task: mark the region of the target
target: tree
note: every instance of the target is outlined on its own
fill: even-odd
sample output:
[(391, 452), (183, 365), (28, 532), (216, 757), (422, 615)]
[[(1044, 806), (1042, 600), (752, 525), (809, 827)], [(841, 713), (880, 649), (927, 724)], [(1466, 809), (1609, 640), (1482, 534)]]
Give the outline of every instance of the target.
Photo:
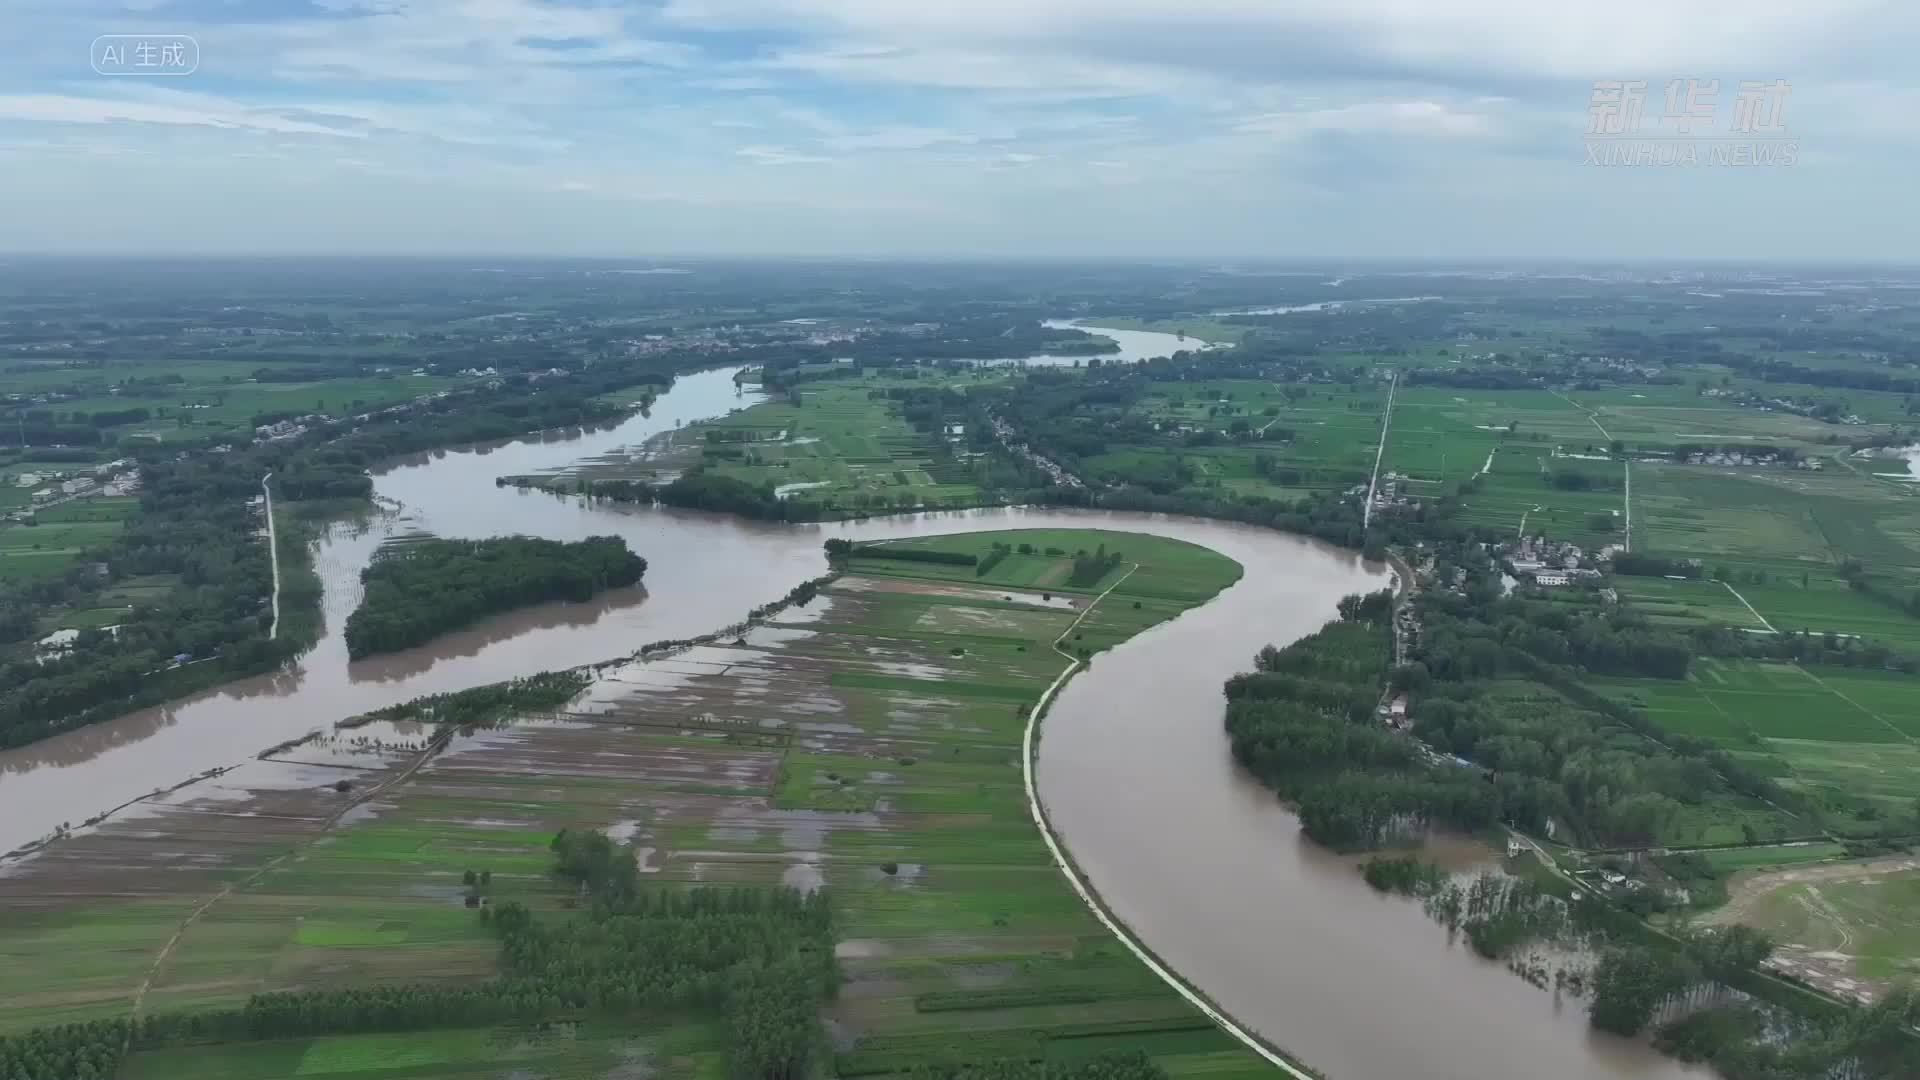
[(1594, 970), (1589, 1011), (1590, 1023), (1602, 1030), (1629, 1037), (1641, 1034), (1663, 1002), (1699, 979), (1699, 972), (1690, 959), (1680, 952), (1643, 946), (1618, 946), (1607, 950)]

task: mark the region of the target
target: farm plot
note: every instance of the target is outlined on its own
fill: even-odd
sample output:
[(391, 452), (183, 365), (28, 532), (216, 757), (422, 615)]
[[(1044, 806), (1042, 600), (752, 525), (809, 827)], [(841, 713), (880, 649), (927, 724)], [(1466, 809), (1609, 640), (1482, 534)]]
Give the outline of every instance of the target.
[(1702, 559), (1707, 565), (1756, 570), (1795, 581), (1804, 573), (1818, 574), (1848, 559), (1858, 560), (1876, 572), (1909, 578), (1920, 564), (1920, 507), (1904, 489), (1891, 495), (1885, 485), (1843, 472), (1809, 472), (1779, 468), (1740, 470), (1637, 462), (1634, 468), (1634, 523), (1648, 550)]
[(1898, 674), (1808, 667), (1793, 664), (1699, 658), (1689, 680), (1591, 679), (1593, 688), (1640, 711), (1665, 732), (1710, 740), (1722, 746), (1748, 767), (1808, 797), (1824, 827), (1842, 835), (1868, 833), (1920, 817), (1920, 745), (1915, 744), (1920, 721), (1920, 680)]
[(804, 492), (807, 499), (851, 511), (902, 506), (955, 506), (976, 504), (982, 495), (969, 466), (955, 452), (966, 449), (964, 431), (953, 434), (921, 432), (907, 422), (897, 402), (884, 396), (888, 389), (911, 385), (871, 376), (860, 380), (810, 384), (794, 399), (761, 403), (721, 419), (696, 425), (675, 435), (675, 444), (696, 449), (707, 470), (771, 487), (785, 495)]
[[(288, 786), (192, 819), (145, 815), (60, 841), (0, 877), (0, 952), (10, 960), (0, 981), (0, 1015), (9, 1029), (72, 1016), (122, 1015), (149, 970), (148, 1012), (231, 1005), (260, 990), (489, 979), (497, 972), (497, 947), (469, 905), (514, 900), (558, 917), (576, 898), (550, 875), (549, 841), (560, 828), (597, 828), (635, 853), (645, 888), (738, 883), (833, 889), (844, 985), (829, 1007), (839, 1076), (893, 1072), (929, 1061), (1019, 1055), (1067, 1061), (1109, 1050), (1146, 1050), (1174, 1074), (1252, 1078), (1265, 1070), (1110, 939), (1060, 876), (1028, 816), (1019, 757), (1026, 712), (1066, 663), (1051, 644), (1078, 619), (1070, 644), (1095, 651), (1210, 597), (1239, 574), (1231, 560), (1179, 543), (1116, 533), (993, 533), (950, 543), (1037, 542), (1076, 549), (1123, 544), (1135, 571), (1090, 611), (993, 583), (890, 576), (885, 566), (856, 568), (791, 620), (655, 660), (613, 665), (565, 712), (452, 735), (444, 750), (424, 757), (400, 737), (295, 746), (260, 767), (288, 771)], [(641, 1012), (604, 1029), (589, 1023), (167, 1048), (136, 1054), (126, 1076), (256, 1078), (368, 1071), (406, 1078), (528, 1075), (710, 1077), (725, 1071), (717, 1028)], [(91, 943), (104, 971), (54, 971), (53, 955)], [(185, 923), (165, 963), (154, 957)], [(217, 896), (190, 922), (183, 912)], [(986, 615), (949, 622), (958, 609)]]
[[(1643, 614), (1654, 624), (1682, 628), (1725, 626), (1746, 630), (1765, 630), (1762, 621), (1721, 582), (1708, 580), (1677, 580), (1623, 576), (1614, 577), (1614, 584), (1622, 600), (1633, 609)], [(1741, 595), (1751, 597), (1752, 588), (1741, 589)]]

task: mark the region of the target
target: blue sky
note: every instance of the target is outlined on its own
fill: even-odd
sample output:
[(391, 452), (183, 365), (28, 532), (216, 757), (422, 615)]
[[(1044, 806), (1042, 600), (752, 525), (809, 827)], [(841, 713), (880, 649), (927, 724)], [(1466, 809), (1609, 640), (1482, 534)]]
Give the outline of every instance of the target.
[[(1314, 256), (1526, 256), (1904, 259), (1919, 254), (1920, 3), (1860, 0), (828, 0), (0, 0), (0, 250), (134, 252)], [(1589, 167), (1584, 145), (1596, 80), (1647, 80), (1648, 131), (1661, 134), (1667, 82), (1719, 79), (1715, 132), (1726, 138), (1738, 83), (1787, 81), (1783, 134), (1796, 144), (1792, 167)], [(200, 68), (187, 76), (97, 75), (88, 50), (98, 34), (190, 33), (200, 44)]]

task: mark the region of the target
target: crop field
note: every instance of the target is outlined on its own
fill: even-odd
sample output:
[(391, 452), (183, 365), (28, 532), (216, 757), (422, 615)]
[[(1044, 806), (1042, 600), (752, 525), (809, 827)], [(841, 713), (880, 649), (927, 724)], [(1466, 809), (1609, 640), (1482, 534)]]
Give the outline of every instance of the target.
[[(1471, 462), (1470, 476), (1483, 463), (1486, 450), (1501, 442), (1550, 450), (1554, 445), (1580, 451), (1591, 445), (1604, 452), (1606, 442), (1585, 413), (1558, 395), (1547, 391), (1496, 391), (1415, 385), (1402, 388), (1396, 399), (1395, 431), (1405, 422), (1410, 433), (1428, 433), (1431, 446), (1447, 448), (1449, 459), (1457, 455), (1463, 464)], [(1411, 455), (1400, 463), (1416, 468), (1424, 459)], [(1422, 445), (1416, 441), (1408, 443), (1409, 448)]]
[[(1371, 471), (1386, 396), (1384, 387), (1287, 386), (1256, 380), (1217, 380), (1179, 385), (1155, 384), (1136, 408), (1166, 427), (1223, 430), (1243, 420), (1256, 435), (1247, 443), (1151, 453), (1175, 453), (1195, 466), (1202, 480), (1216, 480), (1229, 489), (1271, 497), (1296, 497), (1302, 492), (1364, 484)], [(1300, 478), (1282, 484), (1253, 473), (1252, 460), (1267, 453)], [(1090, 459), (1089, 466), (1113, 465), (1115, 456), (1142, 451), (1117, 451)]]
[[(1493, 447), (1474, 488), (1463, 500), (1462, 519), (1472, 524), (1511, 529), (1514, 536), (1540, 536), (1572, 542), (1591, 550), (1623, 541), (1626, 534), (1624, 465), (1553, 456), (1552, 449), (1516, 442)], [(1551, 483), (1552, 474), (1563, 470), (1593, 477), (1588, 490), (1564, 490)]]
[[(1295, 465), (1296, 457), (1286, 442), (1259, 442), (1187, 448), (1131, 447), (1084, 458), (1084, 467), (1090, 479), (1098, 479), (1109, 470), (1118, 475), (1137, 475), (1143, 463), (1155, 458), (1183, 463), (1192, 470), (1197, 486), (1218, 486), (1236, 494), (1282, 500), (1291, 500), (1364, 482), (1364, 473), (1345, 469), (1312, 469)], [(1281, 479), (1260, 475), (1255, 466), (1256, 459), (1263, 455), (1280, 459), (1295, 473)]]
[(1786, 663), (1699, 658), (1689, 680), (1590, 679), (1596, 689), (1640, 710), (1665, 731), (1714, 741), (1759, 772), (1811, 797), (1822, 809), (1819, 825), (1842, 835), (1882, 822), (1913, 819), (1920, 809), (1920, 694), (1912, 677), (1853, 669), (1815, 668)]
[[(1719, 625), (1740, 629), (1763, 630), (1767, 627), (1727, 586), (1718, 581), (1694, 579), (1680, 580), (1619, 575), (1612, 581), (1623, 602), (1656, 625), (1685, 629)], [(1755, 589), (1748, 585), (1739, 594), (1750, 598)]]
[[(772, 484), (782, 494), (798, 494), (849, 509), (923, 505), (955, 506), (976, 504), (982, 495), (964, 461), (935, 447), (943, 435), (918, 432), (902, 418), (897, 403), (869, 396), (889, 386), (912, 385), (878, 378), (807, 384), (797, 405), (786, 400), (765, 402), (720, 419), (692, 426), (676, 436), (675, 445), (696, 450), (709, 470), (757, 484)], [(703, 443), (709, 432), (748, 440)]]
[(1705, 852), (1704, 856), (1717, 872), (1730, 873), (1757, 868), (1829, 861), (1845, 857), (1844, 845), (1830, 842), (1801, 842), (1793, 844), (1723, 849)]
[[(1114, 590), (1093, 607), (1086, 589), (1046, 598), (1011, 579), (1032, 575), (1006, 561), (986, 580), (907, 576), (931, 564), (863, 559), (810, 605), (738, 640), (611, 667), (567, 712), (453, 736), (443, 751), (423, 755), (427, 730), (390, 724), (342, 731), (147, 802), (0, 870), (0, 1029), (126, 1013), (145, 981), (148, 1013), (237, 1003), (256, 991), (492, 977), (498, 946), (464, 901), (466, 871), (484, 874), (484, 896), (555, 911), (572, 899), (549, 875), (548, 841), (561, 827), (596, 827), (633, 848), (647, 884), (776, 883), (834, 890), (844, 985), (828, 1010), (839, 1075), (886, 1075), (948, 1053), (1071, 1060), (1106, 1050), (1146, 1049), (1176, 1076), (1254, 1077), (1266, 1069), (1154, 978), (1102, 929), (1065, 883), (1028, 816), (1018, 755), (1027, 710), (1066, 663), (1051, 643), (1097, 651), (1211, 596), (1239, 575), (1231, 560), (1178, 542), (1110, 532), (1007, 532), (914, 543), (984, 551), (992, 541), (1124, 550), (1128, 565), (1097, 585)], [(410, 1079), (489, 1075), (721, 1077), (725, 1066), (716, 1028), (644, 1014), (572, 1024), (168, 1048), (135, 1054), (123, 1075), (136, 1078), (331, 1076), (368, 1072)]]
[(137, 507), (138, 500), (130, 497), (100, 497), (56, 505), (36, 515), (36, 524), (0, 523), (0, 578), (48, 576), (62, 571), (82, 553), (111, 542)]
[[(259, 361), (143, 365), (138, 369), (142, 379), (179, 375), (186, 381), (145, 396), (118, 394), (65, 399), (58, 403), (58, 411), (92, 412), (146, 408), (150, 419), (107, 430), (110, 436), (141, 435), (166, 441), (201, 438), (223, 432), (251, 434), (255, 416), (270, 413), (326, 413), (334, 416), (376, 409), (414, 399), (420, 395), (466, 385), (469, 379), (415, 375), (403, 371), (306, 382), (254, 381), (254, 371), (272, 364)], [(0, 389), (13, 390), (16, 376), (8, 375)], [(63, 371), (64, 381), (71, 382), (75, 374)]]
[(1845, 472), (1811, 472), (1778, 468), (1739, 470), (1651, 463), (1634, 464), (1634, 527), (1646, 549), (1670, 555), (1698, 557), (1713, 565), (1760, 569), (1793, 576), (1853, 558), (1875, 569), (1920, 567), (1920, 504), (1913, 495), (1889, 494), (1889, 486)]
[(700, 1077), (722, 1077), (724, 1067), (714, 1026), (694, 1016), (659, 1024), (587, 1022), (278, 1040), (233, 1046), (178, 1048), (136, 1055), (121, 1073), (121, 1080), (248, 1080), (260, 1077), (360, 1078), (374, 1076), (396, 1080), (491, 1080), (503, 1076), (535, 1076), (556, 1080), (599, 1080), (606, 1077), (653, 1075), (657, 1071)]

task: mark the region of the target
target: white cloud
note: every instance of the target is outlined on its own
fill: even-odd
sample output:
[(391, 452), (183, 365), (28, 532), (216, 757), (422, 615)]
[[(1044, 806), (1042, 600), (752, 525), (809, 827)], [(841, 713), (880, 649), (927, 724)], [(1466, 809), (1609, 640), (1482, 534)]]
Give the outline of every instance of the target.
[(47, 94), (0, 95), (0, 118), (60, 124), (144, 124), (198, 127), (348, 138), (364, 137), (362, 133), (316, 123), (287, 118), (271, 110), (246, 108), (241, 106), (204, 104), (196, 106)]
[(914, 127), (892, 127), (870, 131), (829, 136), (823, 142), (835, 150), (849, 151), (870, 150), (918, 150), (940, 145), (961, 144), (973, 144), (982, 140), (977, 136), (965, 133)]
[(1360, 103), (1332, 108), (1266, 114), (1247, 118), (1234, 125), (1238, 132), (1294, 137), (1323, 132), (1365, 133), (1423, 137), (1455, 137), (1488, 135), (1494, 130), (1489, 117), (1482, 113), (1464, 112), (1434, 101)]
[[(1334, 47), (1357, 58), (1414, 67), (1476, 65), (1500, 72), (1588, 80), (1616, 73), (1708, 63), (1739, 67), (1803, 63), (1825, 50), (1915, 29), (1920, 20), (1912, 6), (1892, 0), (1834, 0), (1816, 7), (1796, 0), (1698, 0), (1678, 6), (1665, 0), (1612, 0), (1603, 4), (1541, 3), (1536, 0), (1071, 0), (970, 0), (966, 3), (904, 3), (899, 0), (668, 0), (666, 18), (697, 26), (791, 26), (894, 44), (914, 43), (962, 49), (971, 44), (1143, 59), (1156, 52), (1174, 62), (1180, 43), (1202, 37), (1213, 42), (1218, 56), (1249, 48), (1271, 49), (1270, 61), (1300, 60), (1302, 49)], [(1205, 64), (1205, 55), (1194, 54), (1185, 63)]]
[(819, 164), (830, 163), (833, 159), (827, 157), (796, 152), (784, 147), (755, 145), (740, 148), (735, 152), (738, 156), (746, 158), (759, 165), (778, 166), (801, 164)]

